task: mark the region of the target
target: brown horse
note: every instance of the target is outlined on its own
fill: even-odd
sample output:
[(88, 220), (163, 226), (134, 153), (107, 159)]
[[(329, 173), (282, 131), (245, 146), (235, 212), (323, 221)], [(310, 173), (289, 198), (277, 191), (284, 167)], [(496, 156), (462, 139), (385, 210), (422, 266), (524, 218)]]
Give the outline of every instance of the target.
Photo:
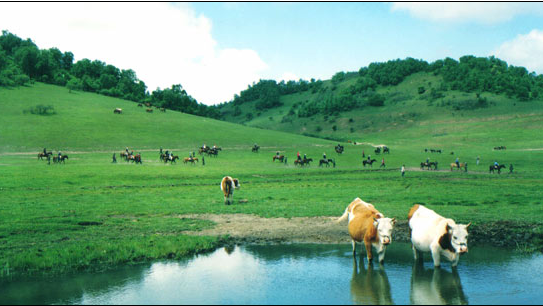
[(453, 168), (458, 168), (456, 169), (461, 170), (461, 168), (463, 168), (467, 165), (464, 163), (459, 163), (459, 168), (458, 165), (455, 163), (451, 163), (450, 166), (451, 171), (453, 171)]
[(39, 153), (38, 154), (38, 158), (39, 160), (43, 160), (43, 157), (49, 157), (47, 156), (52, 155), (52, 152), (47, 152), (47, 154), (45, 154), (41, 152)]
[(273, 158), (273, 163), (276, 159), (279, 160), (280, 162), (284, 162), (283, 161), (285, 157), (284, 155), (278, 155), (280, 156), (274, 155)]
[(200, 161), (197, 159), (199, 158), (194, 158), (186, 157), (188, 158), (184, 158), (183, 162), (186, 164), (188, 162), (192, 163), (193, 165), (195, 161), (196, 162)]
[(69, 158), (68, 157), (67, 155), (63, 155), (59, 158), (58, 156), (54, 156), (53, 158), (53, 162), (56, 163), (61, 163), (59, 162), (65, 163), (65, 160)]
[(153, 112), (153, 109), (148, 108), (147, 110), (146, 108), (146, 112), (151, 113)]
[(120, 153), (120, 157), (126, 159), (124, 160), (128, 160), (128, 159), (130, 155), (130, 154), (124, 151)]

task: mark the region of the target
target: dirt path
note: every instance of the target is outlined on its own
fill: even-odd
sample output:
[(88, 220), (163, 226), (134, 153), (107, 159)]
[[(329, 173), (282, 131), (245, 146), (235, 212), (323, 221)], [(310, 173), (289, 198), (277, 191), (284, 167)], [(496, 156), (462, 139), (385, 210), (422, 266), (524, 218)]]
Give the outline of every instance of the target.
[[(305, 217), (283, 218), (263, 218), (255, 215), (235, 214), (216, 215), (212, 214), (196, 214), (192, 215), (182, 215), (178, 218), (189, 218), (213, 221), (217, 224), (214, 228), (196, 232), (185, 232), (185, 234), (201, 236), (208, 236), (229, 235), (233, 242), (238, 243), (350, 243), (350, 237), (348, 233), (346, 221), (339, 224), (335, 222), (338, 217)], [(408, 237), (403, 237), (401, 229), (395, 239), (407, 241)], [(406, 227), (406, 224), (398, 224), (398, 227)]]

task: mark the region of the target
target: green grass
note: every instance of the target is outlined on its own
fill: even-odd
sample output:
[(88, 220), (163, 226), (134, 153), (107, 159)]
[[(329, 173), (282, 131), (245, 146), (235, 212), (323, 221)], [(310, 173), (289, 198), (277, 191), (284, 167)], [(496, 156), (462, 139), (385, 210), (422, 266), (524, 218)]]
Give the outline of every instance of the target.
[[(404, 129), (390, 130), (368, 135), (363, 141), (389, 144), (392, 154), (385, 156), (387, 170), (379, 170), (379, 162), (371, 169), (361, 167), (362, 150), (379, 160), (369, 145), (345, 145), (345, 153), (339, 156), (332, 150), (336, 142), (252, 128), (173, 112), (148, 114), (134, 103), (84, 93), (70, 94), (63, 88), (37, 84), (33, 87), (12, 90), (0, 89), (1, 148), (0, 163), (0, 277), (17, 274), (60, 273), (76, 270), (101, 268), (162, 258), (175, 258), (211, 249), (220, 244), (220, 237), (194, 237), (186, 235), (186, 231), (197, 231), (214, 225), (209, 222), (181, 218), (183, 214), (202, 213), (224, 214), (231, 213), (254, 214), (265, 217), (340, 216), (347, 205), (357, 196), (369, 201), (388, 216), (404, 219), (412, 204), (422, 203), (448, 217), (476, 225), (499, 221), (512, 221), (536, 224), (539, 232), (543, 232), (541, 217), (543, 213), (543, 151), (523, 151), (524, 148), (536, 148), (541, 135), (529, 128), (537, 126), (536, 115), (510, 114), (518, 125), (498, 130), (499, 122), (479, 120), (472, 122), (465, 118), (459, 128), (474, 126), (473, 132), (469, 129), (441, 136), (429, 136), (428, 132), (443, 134), (442, 130), (454, 127), (456, 123), (434, 118), (431, 128), (423, 124)], [(217, 158), (206, 157), (206, 165), (165, 165), (158, 161), (158, 147), (172, 148), (183, 157), (203, 143), (215, 143), (224, 148)], [(225, 174), (240, 178), (242, 188), (234, 193), (235, 205), (225, 206), (218, 183)], [(69, 158), (65, 165), (49, 165), (36, 157), (43, 147), (68, 151)], [(119, 152), (126, 146), (142, 151), (143, 165), (127, 164), (118, 157), (118, 164), (111, 164), (111, 152)], [(22, 113), (24, 109), (36, 104), (53, 105), (58, 114), (44, 117)], [(488, 175), (488, 167), (494, 160), (515, 165), (515, 174)], [(297, 150), (317, 161), (311, 167), (302, 169), (292, 166)], [(426, 157), (439, 161), (441, 172), (415, 171)], [(470, 164), (468, 173), (448, 171), (448, 165), (456, 156)], [(318, 168), (318, 161), (324, 152), (337, 161), (337, 168)], [(288, 157), (287, 166), (271, 160), (277, 149)], [(444, 154), (424, 153), (425, 145), (446, 150)], [(250, 148), (255, 142), (262, 146), (261, 153), (251, 153)], [(409, 168), (405, 178), (400, 177), (399, 167), (404, 164)], [(113, 107), (123, 107), (124, 115), (113, 115)], [(491, 147), (503, 144), (509, 147), (504, 151), (494, 151)], [(481, 156), (481, 166), (475, 166), (476, 156)]]

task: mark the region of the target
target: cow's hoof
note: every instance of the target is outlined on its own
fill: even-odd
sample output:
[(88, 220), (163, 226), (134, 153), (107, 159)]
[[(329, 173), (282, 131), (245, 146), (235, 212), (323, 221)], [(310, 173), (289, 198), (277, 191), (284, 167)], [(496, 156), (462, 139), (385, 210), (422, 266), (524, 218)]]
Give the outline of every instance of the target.
[(384, 265), (384, 260), (382, 260), (380, 261), (379, 262), (380, 265)]

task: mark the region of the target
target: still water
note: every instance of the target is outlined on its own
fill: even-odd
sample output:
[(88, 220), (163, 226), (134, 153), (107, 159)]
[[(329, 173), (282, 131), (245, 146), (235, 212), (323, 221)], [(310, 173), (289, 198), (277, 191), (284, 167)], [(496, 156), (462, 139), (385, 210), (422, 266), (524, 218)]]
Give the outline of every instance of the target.
[(27, 279), (0, 283), (0, 304), (514, 304), (543, 304), (543, 258), (542, 254), (522, 255), (501, 249), (473, 247), (467, 255), (463, 256), (456, 271), (452, 270), (449, 263), (445, 263), (441, 269), (434, 270), (429, 253), (423, 265), (414, 265), (410, 245), (394, 242), (387, 252), (385, 267), (377, 264), (372, 266), (362, 265), (353, 259), (350, 245), (299, 245), (247, 246), (230, 249), (222, 249), (179, 262), (161, 262), (133, 267), (126, 267), (103, 273), (89, 273), (53, 278)]

